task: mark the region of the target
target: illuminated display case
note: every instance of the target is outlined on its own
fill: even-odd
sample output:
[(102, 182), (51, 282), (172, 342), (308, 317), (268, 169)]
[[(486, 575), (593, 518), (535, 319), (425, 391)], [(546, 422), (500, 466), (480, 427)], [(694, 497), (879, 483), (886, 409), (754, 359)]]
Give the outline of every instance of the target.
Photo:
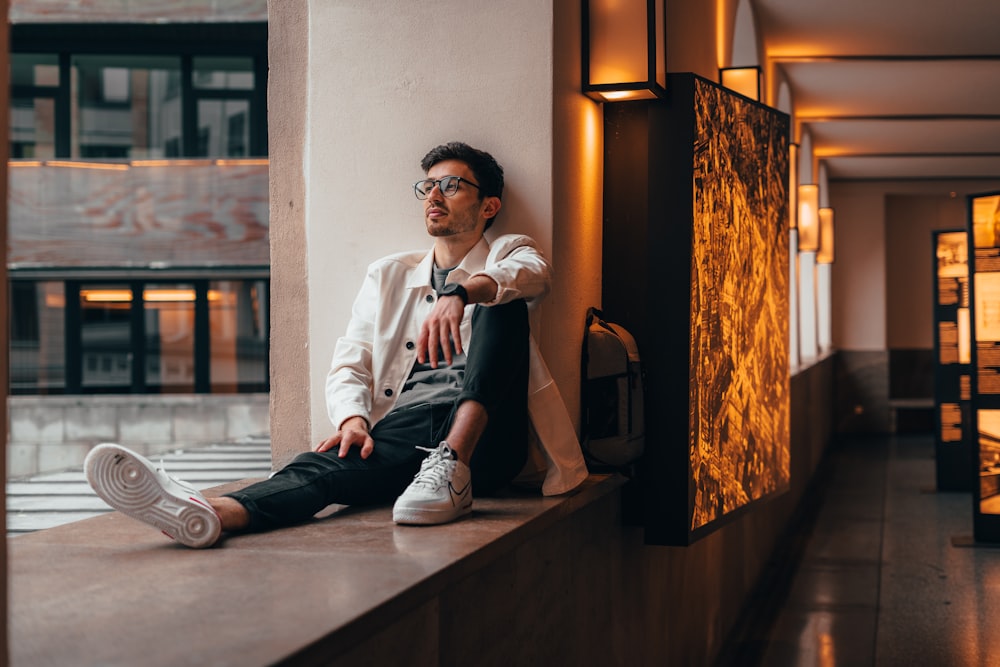
[(934, 265), (934, 382), (936, 487), (938, 491), (970, 491), (972, 486), (971, 387), (970, 370), (971, 348), (968, 246), (966, 230), (933, 231)]
[(688, 545), (765, 499), (787, 490), (790, 482), (789, 354), (788, 116), (692, 74), (669, 75), (666, 100), (605, 105), (604, 277), (602, 303), (605, 314), (635, 333), (646, 374), (646, 452), (638, 464), (635, 484), (648, 544)]
[(973, 247), (969, 257), (971, 328), (972, 338), (970, 366), (971, 374), (971, 403), (974, 439), (972, 461), (973, 530), (975, 542), (1000, 543), (1000, 191), (973, 195), (968, 196), (968, 235)]

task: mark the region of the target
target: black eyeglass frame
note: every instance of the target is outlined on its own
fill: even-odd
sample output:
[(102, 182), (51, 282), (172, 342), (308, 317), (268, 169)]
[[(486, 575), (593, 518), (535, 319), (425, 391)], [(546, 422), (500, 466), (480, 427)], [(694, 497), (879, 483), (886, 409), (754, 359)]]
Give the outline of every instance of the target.
[[(430, 194), (436, 185), (441, 191), (442, 195), (449, 198), (453, 196), (458, 192), (460, 184), (464, 182), (477, 188), (477, 190), (481, 190), (479, 185), (467, 179), (457, 176), (450, 175), (437, 179), (424, 179), (416, 182), (413, 186), (415, 196), (420, 200), (425, 200)], [(431, 184), (426, 190), (422, 190), (420, 186)]]

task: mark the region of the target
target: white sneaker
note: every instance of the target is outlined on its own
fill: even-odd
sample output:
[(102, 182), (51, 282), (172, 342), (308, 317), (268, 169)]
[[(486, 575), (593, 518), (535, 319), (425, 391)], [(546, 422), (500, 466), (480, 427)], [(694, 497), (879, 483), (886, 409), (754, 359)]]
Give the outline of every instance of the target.
[(189, 547), (198, 548), (208, 547), (216, 542), (221, 531), (221, 522), (219, 516), (202, 495), (187, 484), (172, 478), (145, 458), (119, 445), (106, 443), (98, 445), (89, 452), (84, 463), (88, 481), (99, 497), (114, 508), (131, 517), (156, 527), (169, 537)]
[(414, 480), (397, 500), (393, 509), (393, 519), (396, 523), (426, 525), (448, 523), (470, 512), (472, 507), (471, 474), (468, 466), (457, 459), (447, 442), (442, 441), (436, 449), (430, 450)]

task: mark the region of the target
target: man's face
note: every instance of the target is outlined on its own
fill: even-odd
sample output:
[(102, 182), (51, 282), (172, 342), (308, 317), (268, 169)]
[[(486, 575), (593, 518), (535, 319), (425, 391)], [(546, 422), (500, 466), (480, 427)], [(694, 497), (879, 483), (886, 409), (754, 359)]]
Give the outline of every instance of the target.
[[(481, 214), (486, 200), (480, 201), (478, 188), (462, 181), (457, 192), (450, 197), (445, 197), (439, 187), (435, 187), (423, 202), (426, 227), (429, 235), (436, 237), (451, 236), (466, 233), (481, 235), (485, 224), (485, 219)], [(427, 172), (427, 178), (436, 180), (446, 176), (457, 176), (478, 184), (470, 168), (463, 162), (455, 160), (446, 160), (433, 165)]]

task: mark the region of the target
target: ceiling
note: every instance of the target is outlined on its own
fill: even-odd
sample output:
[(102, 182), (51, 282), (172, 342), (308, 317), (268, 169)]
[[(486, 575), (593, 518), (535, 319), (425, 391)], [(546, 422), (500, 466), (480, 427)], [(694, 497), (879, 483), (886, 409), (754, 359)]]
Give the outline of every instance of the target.
[(843, 180), (901, 179), (1000, 179), (1000, 0), (751, 0), (759, 39), (768, 59), (784, 73), (792, 95), (795, 117), (811, 135), (814, 154), (826, 164), (828, 178)]

